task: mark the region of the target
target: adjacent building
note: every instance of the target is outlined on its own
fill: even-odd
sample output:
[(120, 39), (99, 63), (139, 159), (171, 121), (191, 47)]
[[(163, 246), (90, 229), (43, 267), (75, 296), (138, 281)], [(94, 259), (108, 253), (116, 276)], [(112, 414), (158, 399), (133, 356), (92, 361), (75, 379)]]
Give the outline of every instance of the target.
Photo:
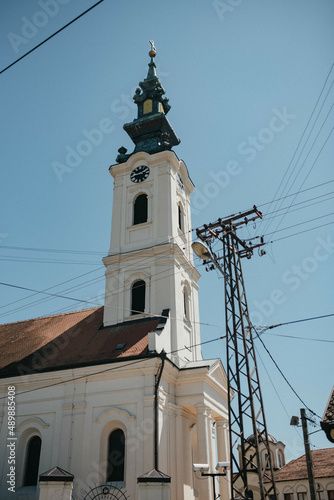
[[(275, 482), (278, 495), (278, 500), (310, 500), (310, 496), (306, 461), (305, 454), (297, 459), (291, 461), (284, 466), (279, 470), (275, 472)], [(311, 454), (315, 481), (316, 496), (317, 500), (334, 500), (334, 448), (311, 450)]]

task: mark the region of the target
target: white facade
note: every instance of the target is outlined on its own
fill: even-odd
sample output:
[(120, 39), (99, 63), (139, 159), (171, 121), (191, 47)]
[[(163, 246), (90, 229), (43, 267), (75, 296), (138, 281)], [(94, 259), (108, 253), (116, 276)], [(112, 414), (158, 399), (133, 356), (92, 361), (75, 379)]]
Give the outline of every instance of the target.
[[(202, 359), (200, 347), (193, 347), (186, 353), (182, 350), (185, 346), (193, 346), (200, 343), (197, 281), (200, 276), (193, 263), (190, 205), (190, 195), (194, 187), (190, 179), (185, 164), (179, 160), (173, 151), (164, 151), (151, 155), (142, 151), (131, 156), (126, 163), (111, 166), (110, 171), (114, 179), (113, 211), (110, 249), (108, 256), (103, 259), (106, 267), (106, 292), (104, 316), (104, 325), (106, 326), (134, 319), (131, 313), (130, 297), (132, 284), (137, 280), (143, 280), (146, 285), (145, 313), (142, 317), (149, 315), (160, 315), (164, 309), (170, 309), (171, 325), (170, 338), (165, 338), (163, 347), (168, 354), (173, 350), (172, 359), (179, 365), (185, 362), (185, 357), (190, 361)], [(148, 213), (147, 222), (133, 225), (134, 203), (137, 197), (142, 194), (146, 194), (148, 199)], [(135, 168), (142, 165), (148, 166), (151, 172), (146, 180), (138, 184), (131, 182), (130, 174)], [(188, 310), (186, 315), (184, 308), (184, 293), (188, 302)], [(179, 209), (181, 213), (181, 229), (179, 225)]]
[[(13, 351), (20, 348), (24, 337), (26, 343), (21, 360), (16, 355), (14, 364), (19, 365), (30, 356), (39, 357), (39, 351), (53, 359), (49, 367), (46, 362), (43, 373), (37, 368), (24, 370), (24, 375), (5, 378), (9, 364), (0, 365), (3, 371), (0, 389), (0, 442), (3, 451), (0, 455), (0, 499), (45, 500), (70, 500), (71, 486), (44, 478), (51, 469), (59, 468), (74, 476), (73, 493), (75, 500), (83, 500), (89, 491), (102, 485), (117, 486), (130, 500), (207, 500), (213, 497), (212, 478), (203, 478), (192, 470), (193, 463), (206, 463), (213, 473), (217, 462), (228, 462), (228, 404), (226, 375), (219, 359), (204, 361), (201, 354), (197, 281), (200, 276), (193, 263), (190, 203), (190, 196), (194, 187), (185, 165), (169, 147), (179, 143), (165, 116), (170, 107), (162, 96), (164, 92), (155, 74), (153, 59), (155, 52), (151, 51), (148, 78), (140, 84), (144, 94), (136, 93), (139, 109), (145, 116), (127, 125), (133, 135), (139, 122), (144, 138), (148, 136), (147, 128), (156, 120), (159, 126), (153, 141), (156, 152), (139, 151), (129, 155), (121, 154), (120, 162), (109, 169), (114, 179), (113, 209), (110, 251), (103, 261), (106, 267), (106, 290), (103, 320), (96, 327), (96, 310), (61, 331), (62, 318), (58, 321), (55, 336), (51, 316), (39, 329), (40, 343), (29, 352), (29, 329), (31, 325), (26, 325), (27, 335), (23, 337), (24, 322), (15, 324), (11, 330)], [(17, 459), (15, 474), (15, 494), (8, 491), (7, 477), (8, 467), (6, 396), (8, 386), (15, 386), (16, 396), (15, 446)], [(121, 458), (124, 467), (123, 480), (113, 485), (107, 470), (110, 459), (110, 435), (117, 430), (124, 436), (124, 453)], [(42, 484), (27, 486), (25, 480), (31, 440), (35, 435), (41, 443), (38, 474), (45, 474)], [(137, 479), (153, 470), (169, 476), (172, 482), (157, 487), (152, 483), (138, 484)], [(118, 344), (107, 356), (104, 352), (116, 336), (127, 337), (122, 355), (117, 354)], [(216, 489), (224, 500), (229, 498), (228, 478), (220, 477)], [(139, 196), (144, 196), (144, 218), (138, 222), (135, 217)], [(154, 92), (156, 101), (145, 107), (146, 92)], [(82, 351), (82, 333), (92, 351)], [(105, 342), (95, 352), (93, 344), (100, 342), (102, 335)], [(0, 327), (0, 335), (8, 336), (8, 328)], [(146, 174), (141, 178), (135, 177), (143, 168)], [(110, 500), (101, 493), (97, 500)], [(139, 348), (130, 343), (135, 336)], [(44, 324), (50, 335), (43, 335)], [(81, 354), (79, 363), (76, 357), (78, 350)], [(140, 282), (140, 295), (135, 287)], [(85, 329), (80, 332), (80, 327), (85, 321)]]
[[(109, 255), (103, 259), (106, 266), (106, 295), (104, 313), (103, 332), (118, 325), (140, 324), (150, 317), (161, 317), (162, 311), (167, 311), (156, 329), (148, 333), (148, 355), (129, 360), (116, 359), (107, 364), (77, 367), (10, 378), (1, 380), (2, 422), (0, 440), (3, 447), (7, 437), (6, 394), (8, 385), (15, 385), (17, 415), (15, 428), (17, 459), (15, 498), (27, 500), (68, 498), (71, 494), (70, 486), (45, 483), (35, 486), (24, 486), (24, 471), (26, 467), (28, 442), (32, 436), (40, 436), (42, 445), (38, 473), (42, 473), (58, 466), (74, 475), (73, 495), (76, 500), (83, 500), (88, 491), (107, 482), (108, 439), (113, 430), (121, 429), (125, 435), (124, 481), (116, 484), (129, 499), (138, 500), (149, 499), (156, 494), (151, 484), (137, 485), (137, 478), (154, 468), (155, 394), (156, 376), (162, 363), (160, 353), (167, 355), (158, 389), (158, 469), (172, 478), (170, 484), (160, 486), (159, 499), (206, 500), (212, 497), (212, 478), (202, 478), (192, 470), (192, 463), (207, 463), (213, 472), (218, 461), (228, 461), (228, 405), (226, 376), (220, 360), (203, 360), (201, 355), (198, 307), (198, 273), (194, 266), (191, 247), (190, 196), (193, 186), (184, 163), (170, 150), (155, 154), (135, 153), (124, 163), (110, 168), (115, 181), (111, 243)], [(145, 282), (145, 311), (141, 314), (131, 314), (131, 285), (138, 279)], [(133, 225), (133, 206), (136, 195), (147, 194), (148, 204), (147, 222)], [(0, 456), (1, 483), (0, 500), (13, 499), (5, 479), (8, 468), (8, 452)], [(137, 165), (147, 165), (151, 172), (145, 181), (135, 185), (130, 179), (130, 174)], [(216, 486), (222, 498), (229, 499), (228, 480), (222, 476)]]
[[(106, 472), (108, 437), (114, 429), (121, 428), (125, 435), (125, 482), (119, 486), (132, 499), (139, 499), (138, 477), (153, 468), (154, 430), (154, 392), (155, 376), (161, 362), (159, 358), (141, 360), (133, 364), (128, 362), (68, 370), (24, 376), (17, 379), (2, 380), (1, 397), (5, 396), (7, 385), (15, 385), (17, 395), (16, 446), (17, 460), (16, 495), (9, 492), (5, 479), (8, 453), (2, 452), (0, 457), (1, 483), (0, 500), (14, 499), (37, 500), (39, 487), (22, 487), (25, 464), (27, 442), (34, 435), (39, 435), (42, 441), (39, 474), (57, 465), (75, 476), (73, 493), (76, 500), (84, 498), (84, 492), (106, 482)], [(208, 463), (214, 468), (218, 459), (223, 462), (227, 456), (227, 394), (222, 388), (225, 384), (222, 367), (219, 361), (202, 362), (200, 366), (180, 371), (175, 365), (166, 360), (159, 392), (159, 469), (171, 476), (170, 499), (211, 499), (211, 480), (197, 480), (192, 470), (192, 462)], [(2, 421), (0, 440), (3, 451), (7, 435), (5, 404), (7, 398), (3, 398), (1, 411)]]

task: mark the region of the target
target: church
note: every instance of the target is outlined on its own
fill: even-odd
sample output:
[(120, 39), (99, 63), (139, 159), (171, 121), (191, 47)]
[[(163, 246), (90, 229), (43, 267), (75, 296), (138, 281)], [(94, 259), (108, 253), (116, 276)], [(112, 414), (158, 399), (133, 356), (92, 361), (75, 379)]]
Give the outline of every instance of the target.
[(198, 299), (198, 281), (200, 276), (193, 263), (190, 198), (194, 186), (186, 166), (173, 150), (180, 142), (167, 117), (170, 106), (156, 72), (155, 49), (152, 43), (147, 75), (135, 92), (134, 101), (138, 109), (136, 118), (123, 127), (135, 145), (131, 154), (123, 147), (119, 148), (116, 162), (109, 170), (114, 182), (110, 250), (104, 259), (106, 283), (104, 306), (7, 324), (0, 326), (1, 426), (0, 499), (45, 500), (109, 500), (113, 499), (148, 500), (207, 500), (213, 498), (213, 488), (224, 499), (230, 498), (228, 476), (213, 480), (193, 470), (193, 464), (209, 464), (209, 472), (214, 472), (217, 462), (229, 461), (227, 378), (220, 359), (202, 359)]

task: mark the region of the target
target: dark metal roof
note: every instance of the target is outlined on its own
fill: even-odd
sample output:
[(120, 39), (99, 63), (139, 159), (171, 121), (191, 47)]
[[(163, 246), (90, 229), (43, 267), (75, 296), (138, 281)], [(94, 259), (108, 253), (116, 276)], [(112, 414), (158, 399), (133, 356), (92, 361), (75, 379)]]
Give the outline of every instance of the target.
[(169, 483), (171, 482), (171, 477), (156, 469), (153, 469), (148, 472), (138, 477), (137, 480), (138, 483), (156, 482)]
[(74, 477), (75, 476), (70, 473), (59, 467), (55, 467), (51, 469), (41, 474), (40, 474), (39, 478), (40, 482), (54, 481), (58, 482), (73, 482)]
[[(268, 441), (273, 443), (276, 444), (277, 442), (277, 441), (272, 435), (268, 434)], [(247, 439), (248, 442), (254, 442), (254, 434), (250, 435)], [(262, 440), (261, 435), (259, 438), (259, 442), (263, 441)]]
[(330, 442), (334, 443), (334, 385), (326, 407), (322, 420), (320, 423), (322, 428), (326, 434), (327, 437)]

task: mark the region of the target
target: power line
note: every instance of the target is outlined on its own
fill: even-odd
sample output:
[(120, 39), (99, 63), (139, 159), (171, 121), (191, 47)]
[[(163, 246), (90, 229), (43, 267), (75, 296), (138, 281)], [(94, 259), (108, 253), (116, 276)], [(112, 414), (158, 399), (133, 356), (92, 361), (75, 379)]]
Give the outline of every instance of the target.
[[(94, 304), (100, 307), (102, 306), (93, 301), (89, 300), (79, 299), (58, 294), (54, 294), (46, 292), (39, 291), (29, 288), (11, 284), (2, 282), (0, 282), (0, 286), (1, 285), (33, 292), (45, 294), (49, 296), (54, 297), (61, 298), (87, 304), (94, 305)], [(174, 319), (177, 321), (183, 321), (183, 319), (175, 317), (165, 316), (160, 315), (162, 314), (156, 314), (152, 312), (146, 312), (147, 317), (167, 318)], [(220, 329), (225, 328), (221, 325), (217, 325), (201, 322), (192, 321), (193, 324), (200, 324), (206, 326), (215, 327)], [(105, 307), (122, 310), (129, 310), (124, 308), (109, 305), (105, 305)], [(143, 314), (143, 311), (132, 310), (133, 312)], [(29, 321), (28, 319), (24, 321)]]
[(5, 249), (17, 250), (24, 251), (35, 251), (39, 252), (60, 253), (79, 254), (90, 255), (105, 255), (105, 252), (89, 251), (81, 250), (77, 250), (55, 249), (44, 248), (32, 247), (24, 247), (16, 246), (0, 245), (0, 250), (4, 248)]
[(291, 384), (280, 368), (277, 363), (268, 349), (265, 345), (259, 334), (254, 326), (253, 327), (253, 328), (258, 338), (272, 361), (285, 381), (296, 396), (303, 405), (306, 408), (314, 415), (315, 415), (320, 418), (322, 418), (321, 417), (311, 410), (306, 404), (303, 400), (298, 394), (292, 386)]
[[(288, 227), (275, 230), (275, 233), (287, 230), (301, 225), (306, 224), (313, 221), (318, 220), (323, 218), (334, 214), (334, 212), (333, 212), (311, 219), (298, 223), (295, 224), (291, 226), (288, 226)], [(270, 233), (263, 235), (264, 237), (269, 236), (270, 236), (274, 233)]]
[(99, 264), (98, 262), (81, 261), (67, 260), (59, 260), (45, 259), (29, 257), (22, 258), (14, 256), (1, 256), (0, 261), (13, 262), (31, 263), (46, 264), (65, 264), (84, 265), (88, 265), (95, 266)]
[(50, 36), (36, 46), (16, 60), (12, 63), (2, 70), (1, 69), (0, 74), (4, 73), (4, 72), (10, 68), (18, 62), (34, 51), (52, 38), (58, 34), (66, 28), (82, 17), (97, 6), (98, 5), (104, 1), (105, 0), (99, 0), (99, 1), (74, 19), (58, 30)]
[[(267, 329), (272, 329), (281, 326), (285, 326), (291, 324), (299, 323), (309, 321), (321, 319), (334, 316), (334, 313), (329, 313), (331, 314), (316, 316), (317, 317), (312, 317), (300, 319), (287, 322), (279, 323), (274, 325), (268, 326), (270, 327), (264, 327)], [(262, 333), (261, 331), (260, 334)]]
[(289, 235), (279, 238), (276, 239), (269, 242), (267, 243), (274, 243), (288, 238), (292, 237), (308, 232), (312, 231), (316, 229), (319, 229), (326, 226), (331, 225), (334, 223), (334, 221), (331, 221), (331, 222), (321, 225), (311, 228)]
[[(300, 167), (290, 187), (287, 192), (287, 194), (291, 190), (297, 179), (302, 169), (310, 155), (315, 144), (326, 122), (329, 115), (334, 107), (334, 103), (333, 103), (322, 124), (312, 144), (309, 149), (309, 150)], [(315, 121), (308, 136), (304, 145), (301, 151), (297, 160), (294, 168), (296, 168), (299, 161), (309, 138), (313, 129), (315, 125), (316, 121)], [(294, 169), (291, 172), (291, 173), (283, 191), (286, 187), (293, 173)], [(316, 119), (317, 120), (321, 111), (325, 101), (324, 100), (322, 107), (321, 107)], [(309, 172), (303, 182), (302, 185), (304, 184), (310, 172)], [(333, 87), (334, 79), (333, 81), (329, 90)], [(315, 161), (310, 170), (311, 171), (315, 163)], [(320, 149), (320, 154), (324, 146)], [(327, 98), (329, 91), (328, 92), (325, 99)], [(328, 143), (326, 139), (325, 144)], [(270, 223), (266, 226), (269, 227)], [(318, 155), (317, 159), (320, 156)]]
[[(277, 334), (275, 333), (271, 335), (274, 337), (280, 337), (296, 339), (303, 340), (314, 341), (326, 343), (334, 343), (334, 340), (320, 339), (316, 338), (302, 337), (289, 335)], [(265, 332), (268, 333), (270, 332)]]
[(299, 190), (298, 192), (289, 194), (284, 196), (259, 205), (258, 204), (258, 208), (260, 208), (269, 204), (269, 205), (275, 201), (283, 200), (301, 193), (306, 192), (310, 190), (315, 189), (324, 185), (334, 182), (334, 179), (323, 183), (307, 188), (303, 190)]
[[(300, 187), (300, 189), (302, 188), (310, 174), (317, 161), (321, 154), (330, 137), (334, 130), (334, 126), (329, 133), (319, 152), (309, 170)], [(272, 235), (276, 233), (285, 216), (288, 211), (287, 209), (287, 211), (282, 217), (281, 221), (277, 224), (276, 229), (270, 234)], [(301, 191), (298, 191), (294, 198), (293, 197), (292, 204), (296, 197), (299, 193)], [(303, 164), (301, 165), (303, 166), (306, 160), (305, 160)]]
[[(94, 270), (82, 274), (78, 276), (52, 286), (43, 290), (44, 291), (51, 290), (49, 289), (55, 288), (62, 285), (75, 280), (92, 273), (101, 270), (105, 266), (102, 266)], [(7, 307), (14, 304), (15, 303), (22, 301), (39, 294), (40, 292), (38, 291), (27, 297), (13, 301), (4, 305), (0, 306), (0, 309)]]
[[(325, 81), (317, 99), (310, 116), (306, 125), (303, 131), (296, 148), (290, 161), (288, 166), (278, 187), (274, 196), (274, 198), (277, 196), (284, 181), (285, 177), (286, 177), (294, 159), (299, 147), (301, 144), (307, 129), (311, 121), (320, 100), (326, 86), (329, 78), (334, 66), (334, 63), (333, 63), (326, 77)], [(317, 120), (318, 119), (316, 119), (311, 130), (311, 133)], [(324, 100), (324, 103), (327, 97), (328, 93), (327, 94)], [(305, 141), (304, 148), (305, 146), (307, 141)], [(285, 188), (285, 187), (282, 190), (282, 194)], [(331, 87), (334, 84), (332, 83)], [(278, 200), (274, 201), (277, 202)], [(317, 117), (318, 118), (319, 114)]]
[[(283, 207), (278, 209), (271, 212), (268, 212), (262, 215), (265, 219), (260, 220), (259, 223), (261, 223), (265, 220), (267, 220), (267, 215), (277, 214), (277, 212), (284, 210), (301, 205), (320, 198), (324, 198), (324, 197), (334, 193), (334, 191), (330, 191), (332, 192), (325, 193), (321, 195), (311, 198), (308, 199), (294, 204), (289, 207)], [(334, 197), (330, 197), (324, 200), (321, 200), (317, 203), (321, 202), (325, 202)], [(300, 208), (306, 208), (313, 205), (314, 204), (310, 204)]]
[[(35, 304), (40, 303), (53, 299), (46, 299), (44, 298), (39, 300), (21, 307), (13, 309), (7, 312), (0, 315), (0, 317), (6, 316), (15, 312), (26, 309), (32, 305), (37, 305)], [(133, 269), (137, 269), (139, 264), (143, 264), (150, 261), (150, 257), (145, 257), (145, 258), (138, 260), (131, 265), (127, 266), (127, 270)], [(87, 286), (86, 283), (89, 283), (94, 280), (89, 280), (77, 286), (77, 288), (83, 288)], [(187, 243), (181, 243), (184, 250), (191, 245), (192, 241), (188, 241)], [(114, 293), (126, 290), (126, 286), (122, 286), (114, 290)], [(8, 305), (25, 300), (30, 297), (36, 295), (36, 293), (22, 299), (20, 299), (9, 304)], [(44, 290), (48, 290), (54, 288), (68, 282), (66, 281), (53, 286)], [(158, 273), (152, 274), (151, 277), (158, 276), (167, 272), (164, 270)], [(72, 306), (67, 307), (59, 309), (56, 312), (69, 310)], [(170, 274), (162, 277), (151, 281), (151, 282), (160, 280), (170, 276)], [(76, 287), (71, 287), (64, 290), (60, 293), (71, 290)], [(181, 233), (185, 235), (191, 232), (191, 230)], [(170, 242), (164, 242), (158, 245), (159, 246), (164, 245)], [(143, 250), (151, 248), (151, 246), (143, 248)], [(80, 277), (90, 273), (86, 273), (78, 277)], [(199, 260), (196, 256), (194, 260)], [(104, 269), (101, 267), (97, 269)], [(93, 270), (89, 272), (94, 272)], [(103, 278), (101, 276), (101, 281)], [(53, 312), (49, 314), (54, 314)]]

